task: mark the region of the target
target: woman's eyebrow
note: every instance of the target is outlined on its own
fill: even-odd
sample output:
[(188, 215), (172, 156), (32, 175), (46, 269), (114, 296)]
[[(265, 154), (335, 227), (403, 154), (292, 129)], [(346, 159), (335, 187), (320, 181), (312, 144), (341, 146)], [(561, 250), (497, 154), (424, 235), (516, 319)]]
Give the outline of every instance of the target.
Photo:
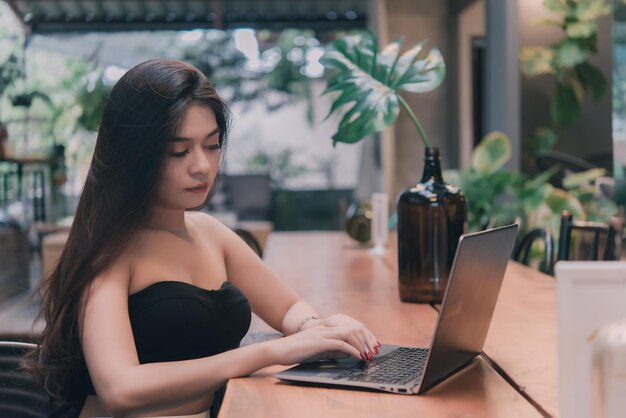
[[(171, 137), (170, 137), (169, 141), (174, 142), (179, 142), (192, 141), (192, 138), (182, 137), (177, 136), (173, 136)], [(220, 131), (219, 127), (217, 127), (214, 129), (205, 136), (205, 139), (210, 137), (216, 134)]]

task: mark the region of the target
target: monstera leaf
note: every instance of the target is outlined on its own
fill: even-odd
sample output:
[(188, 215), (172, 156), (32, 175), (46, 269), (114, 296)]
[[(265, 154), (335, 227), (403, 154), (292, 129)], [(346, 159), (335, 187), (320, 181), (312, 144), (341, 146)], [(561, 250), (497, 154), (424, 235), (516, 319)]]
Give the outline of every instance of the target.
[(339, 124), (338, 130), (333, 137), (334, 142), (355, 143), (367, 135), (377, 132), (394, 123), (402, 106), (406, 109), (427, 146), (430, 146), (422, 127), (404, 99), (399, 94), (399, 90), (419, 93), (433, 90), (441, 84), (445, 76), (445, 67), (443, 59), (439, 51), (433, 48), (428, 53), (424, 52), (424, 42), (419, 43), (401, 55), (402, 39), (396, 40), (379, 52), (376, 38), (369, 32), (361, 35), (349, 35), (335, 41), (329, 46), (321, 61), (326, 69), (334, 70), (334, 74), (330, 80), (324, 93), (340, 92), (333, 101), (329, 115), (335, 112), (341, 112), (348, 106)]
[(471, 167), (478, 173), (490, 174), (500, 170), (510, 158), (512, 153), (510, 139), (503, 133), (496, 131), (486, 136), (472, 152), (471, 161)]

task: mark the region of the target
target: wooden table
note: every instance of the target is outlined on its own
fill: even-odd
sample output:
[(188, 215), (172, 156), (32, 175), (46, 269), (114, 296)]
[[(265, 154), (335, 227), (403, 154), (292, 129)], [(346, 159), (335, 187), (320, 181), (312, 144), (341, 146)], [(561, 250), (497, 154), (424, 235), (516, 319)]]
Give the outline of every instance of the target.
[[(555, 286), (552, 278), (510, 262), (483, 355), (479, 356), (466, 368), (418, 397), (354, 389), (308, 386), (285, 383), (273, 378), (272, 374), (286, 367), (276, 366), (264, 369), (247, 378), (233, 379), (229, 383), (219, 418), (242, 417), (419, 417), (532, 417), (558, 415), (556, 356)], [(438, 313), (434, 306), (400, 302), (394, 256), (374, 257), (342, 233), (317, 233), (272, 233), (265, 256), (266, 263), (286, 282), (323, 314), (345, 313), (365, 322), (382, 343), (428, 347)], [(256, 317), (244, 344), (280, 336)]]

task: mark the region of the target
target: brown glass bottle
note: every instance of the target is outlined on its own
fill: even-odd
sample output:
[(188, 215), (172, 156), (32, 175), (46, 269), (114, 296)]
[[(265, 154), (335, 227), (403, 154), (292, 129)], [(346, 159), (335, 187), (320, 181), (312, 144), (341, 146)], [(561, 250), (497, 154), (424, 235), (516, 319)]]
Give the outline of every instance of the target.
[(458, 188), (444, 183), (441, 172), (439, 148), (426, 148), (424, 169), (422, 179), (418, 184), (406, 189), (400, 194), (397, 205), (398, 215), (398, 265), (400, 297), (402, 301), (424, 303), (440, 303), (443, 298), (459, 238), (464, 231), (467, 217), (466, 199)]

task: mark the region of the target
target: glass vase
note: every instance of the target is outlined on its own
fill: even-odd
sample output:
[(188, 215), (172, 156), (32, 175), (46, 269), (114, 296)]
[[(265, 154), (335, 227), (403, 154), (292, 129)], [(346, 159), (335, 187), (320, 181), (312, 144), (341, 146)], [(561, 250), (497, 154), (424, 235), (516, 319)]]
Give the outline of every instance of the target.
[(420, 182), (406, 189), (400, 194), (397, 205), (398, 217), (398, 259), (399, 291), (401, 300), (406, 302), (429, 303), (440, 303), (445, 292), (450, 271), (459, 239), (465, 230), (467, 215), (466, 199), (459, 188), (445, 183), (441, 173), (439, 148), (426, 148), (423, 175)]

